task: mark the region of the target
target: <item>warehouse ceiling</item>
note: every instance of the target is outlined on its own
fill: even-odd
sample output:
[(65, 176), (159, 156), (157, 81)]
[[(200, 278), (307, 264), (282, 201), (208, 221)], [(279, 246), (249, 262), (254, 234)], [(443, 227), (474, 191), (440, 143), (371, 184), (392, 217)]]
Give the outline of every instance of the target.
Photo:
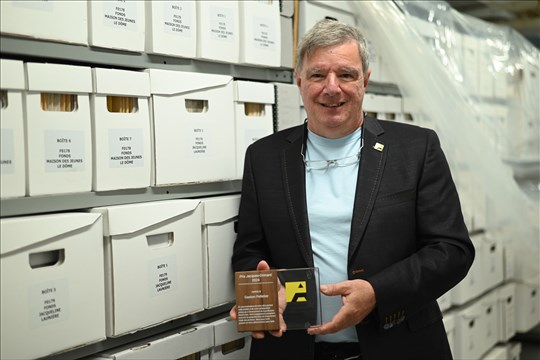
[(540, 0), (514, 0), (510, 1), (490, 0), (448, 0), (449, 5), (460, 12), (483, 20), (489, 22), (503, 25), (507, 25), (515, 29), (532, 42), (536, 47), (540, 47)]

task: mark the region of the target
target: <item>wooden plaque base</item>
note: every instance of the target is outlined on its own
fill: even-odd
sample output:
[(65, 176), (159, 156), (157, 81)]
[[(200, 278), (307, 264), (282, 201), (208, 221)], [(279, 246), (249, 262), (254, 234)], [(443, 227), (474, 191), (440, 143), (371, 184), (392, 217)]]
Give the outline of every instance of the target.
[(262, 271), (235, 272), (236, 303), (238, 311), (237, 329), (239, 332), (252, 331), (258, 331), (279, 330), (279, 313), (278, 290), (278, 282), (276, 270), (264, 270)]

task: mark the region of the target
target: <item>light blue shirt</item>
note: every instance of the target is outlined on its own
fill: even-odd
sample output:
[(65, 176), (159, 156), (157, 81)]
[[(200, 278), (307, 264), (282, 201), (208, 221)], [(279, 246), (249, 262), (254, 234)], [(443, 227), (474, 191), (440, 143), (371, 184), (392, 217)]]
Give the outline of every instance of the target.
[[(310, 170), (306, 172), (306, 183), (307, 205), (312, 246), (315, 267), (319, 268), (320, 284), (331, 284), (348, 280), (347, 269), (348, 250), (355, 193), (358, 174), (359, 162), (352, 165), (341, 167), (330, 166), (327, 170)], [(361, 132), (360, 128), (354, 132), (344, 137), (337, 139), (324, 138), (308, 131), (306, 150), (306, 160), (328, 160), (339, 159), (358, 154), (360, 148)], [(342, 300), (340, 296), (329, 297), (321, 294), (322, 322), (329, 322), (342, 306)], [(354, 326), (333, 334), (316, 336), (316, 341), (337, 342), (358, 342), (357, 335)]]

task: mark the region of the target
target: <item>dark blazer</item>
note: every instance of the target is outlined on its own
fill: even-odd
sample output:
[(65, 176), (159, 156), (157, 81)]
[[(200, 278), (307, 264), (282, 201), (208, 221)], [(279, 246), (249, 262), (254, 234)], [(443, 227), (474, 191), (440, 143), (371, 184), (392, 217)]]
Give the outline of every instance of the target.
[[(365, 118), (364, 146), (361, 154), (347, 263), (348, 279), (364, 279), (370, 282), (375, 291), (377, 302), (376, 309), (356, 327), (364, 360), (409, 359), (450, 359), (451, 355), (437, 299), (464, 278), (474, 259), (474, 249), (464, 223), (458, 196), (448, 165), (435, 131), (401, 123)], [(313, 262), (306, 205), (304, 164), (300, 154), (305, 124), (275, 133), (252, 144), (246, 152), (237, 237), (231, 262), (235, 271), (254, 270), (260, 260), (265, 260), (274, 268), (296, 268), (313, 266)], [(264, 340), (252, 340), (251, 359), (313, 359), (314, 338), (303, 331), (289, 331), (281, 338), (266, 335)], [(376, 143), (384, 145), (382, 149), (374, 149)]]

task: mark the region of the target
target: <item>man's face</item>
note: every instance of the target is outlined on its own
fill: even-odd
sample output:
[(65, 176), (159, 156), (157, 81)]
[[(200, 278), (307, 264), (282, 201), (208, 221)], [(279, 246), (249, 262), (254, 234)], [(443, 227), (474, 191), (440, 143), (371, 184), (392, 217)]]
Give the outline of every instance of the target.
[(321, 136), (329, 138), (336, 138), (344, 136), (352, 132), (360, 126), (363, 120), (362, 105), (364, 94), (369, 80), (370, 70), (365, 74), (363, 74), (361, 60), (356, 42), (348, 42), (340, 45), (316, 49), (309, 57), (303, 59), (302, 74), (296, 73), (297, 82), (308, 118), (308, 126), (310, 130)]

